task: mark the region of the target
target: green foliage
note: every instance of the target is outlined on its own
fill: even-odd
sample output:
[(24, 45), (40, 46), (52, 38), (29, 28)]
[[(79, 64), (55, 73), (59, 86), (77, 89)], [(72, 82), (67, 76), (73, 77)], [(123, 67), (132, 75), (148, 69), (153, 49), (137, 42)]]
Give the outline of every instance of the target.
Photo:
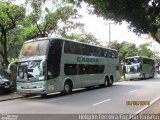
[[(99, 16), (104, 17), (102, 18), (113, 20), (116, 22), (121, 22), (125, 20), (126, 21), (130, 24), (129, 28), (134, 32), (139, 35), (142, 34), (150, 34), (159, 44), (160, 42), (160, 1), (158, 0), (83, 0), (83, 1), (87, 2), (90, 5), (91, 9), (94, 8), (93, 12)], [(68, 1), (70, 2), (79, 4), (82, 0), (68, 0), (64, 0), (64, 1)]]
[(18, 6), (10, 3), (8, 2), (1, 2), (0, 0), (0, 47), (1, 45), (0, 50), (0, 56), (1, 56), (3, 60), (2, 64), (8, 64), (8, 50), (7, 52), (8, 48), (8, 44), (10, 41), (9, 37), (7, 36), (10, 31), (17, 27), (17, 25), (21, 19), (23, 19), (25, 15), (25, 10), (22, 6)]
[(8, 31), (17, 25), (15, 24), (24, 17), (25, 9), (23, 7), (11, 4), (12, 3), (4, 2), (0, 2), (0, 26), (1, 24), (0, 29), (2, 33), (3, 29), (7, 31)]
[[(0, 54), (3, 58), (3, 61), (8, 64), (8, 57), (11, 61), (15, 57), (14, 61), (18, 56), (19, 52), (24, 41), (30, 39), (37, 37), (37, 34), (40, 33), (48, 34), (48, 33), (52, 34), (54, 31), (54, 33), (63, 37), (70, 38), (74, 39), (76, 35), (77, 36), (77, 40), (88, 43), (93, 44), (100, 44), (97, 40), (93, 35), (84, 33), (77, 35), (76, 34), (73, 35), (75, 29), (78, 30), (76, 29), (83, 31), (84, 24), (77, 22), (76, 23), (73, 19), (79, 17), (77, 9), (76, 9), (72, 6), (65, 5), (57, 6), (55, 7), (57, 8), (48, 8), (44, 6), (45, 0), (43, 2), (35, 0), (28, 0), (30, 1), (26, 1), (26, 3), (24, 6), (30, 5), (32, 10), (29, 14), (27, 8), (27, 7), (18, 6), (8, 2), (0, 2)], [(27, 14), (25, 14), (25, 9), (27, 12)], [(4, 42), (5, 40), (5, 46), (4, 44), (3, 40)]]
[(86, 43), (94, 45), (101, 45), (101, 43), (90, 33), (84, 33), (82, 34), (72, 34), (64, 37), (66, 37), (66, 38), (75, 40)]
[(156, 57), (154, 56), (155, 54), (150, 48), (149, 50), (150, 44), (151, 43), (146, 43), (142, 44), (138, 47), (136, 47), (136, 45), (132, 43), (124, 42), (120, 43), (117, 41), (112, 41), (110, 45), (108, 46), (111, 48), (116, 49), (119, 53), (119, 57), (121, 62), (123, 62), (126, 57), (135, 56), (145, 56), (151, 58)]
[(154, 56), (153, 50), (152, 52), (148, 47), (150, 46), (150, 43), (143, 43), (145, 44), (141, 44), (138, 49), (138, 54), (141, 56), (146, 56), (150, 58)]
[(109, 44), (108, 48), (109, 47), (113, 49), (116, 49), (119, 53), (119, 58), (121, 62), (125, 59), (125, 57), (130, 55), (131, 56), (135, 55), (133, 51), (137, 50), (133, 47), (135, 47), (135, 44), (130, 43), (126, 42), (119, 43), (118, 41), (113, 41)]

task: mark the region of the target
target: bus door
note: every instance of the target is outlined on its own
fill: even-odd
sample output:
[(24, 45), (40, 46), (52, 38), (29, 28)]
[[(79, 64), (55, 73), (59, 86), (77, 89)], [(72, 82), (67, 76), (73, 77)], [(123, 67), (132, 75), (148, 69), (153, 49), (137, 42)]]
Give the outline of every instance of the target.
[(48, 91), (50, 92), (57, 91), (57, 87), (60, 82), (59, 79), (56, 78), (60, 75), (60, 65), (61, 59), (62, 43), (63, 41), (56, 39), (57, 40), (52, 40), (50, 44), (48, 55), (47, 64), (47, 81)]

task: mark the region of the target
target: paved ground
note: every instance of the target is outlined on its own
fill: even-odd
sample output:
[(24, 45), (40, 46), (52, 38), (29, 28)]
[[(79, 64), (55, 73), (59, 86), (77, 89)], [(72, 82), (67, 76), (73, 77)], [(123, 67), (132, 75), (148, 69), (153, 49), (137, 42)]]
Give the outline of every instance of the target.
[(3, 101), (11, 100), (16, 99), (22, 98), (24, 96), (19, 95), (15, 92), (10, 93), (0, 94), (0, 102)]
[[(152, 105), (149, 106), (145, 108), (145, 109), (140, 112), (140, 114), (160, 114), (160, 98), (157, 98)], [(160, 74), (158, 75), (156, 75), (159, 80), (160, 78)]]
[(158, 100), (150, 106), (148, 107), (139, 114), (160, 114), (160, 99)]
[[(156, 97), (158, 98), (151, 102), (154, 102), (152, 105), (146, 106), (147, 107), (142, 109), (138, 112), (141, 114), (160, 114), (160, 98), (158, 97)], [(17, 94), (16, 93), (16, 92), (12, 93), (11, 93), (0, 95), (0, 99), (1, 103), (3, 101), (9, 100), (22, 98), (24, 96), (21, 96)], [(66, 96), (62, 96), (62, 98), (61, 97), (59, 98), (54, 98), (53, 96), (53, 101), (51, 96), (51, 101), (49, 96), (49, 100), (46, 101), (56, 102), (57, 99), (62, 100), (64, 100), (63, 97), (67, 97)], [(87, 92), (91, 92), (92, 95), (92, 92), (96, 93), (93, 91), (102, 91), (105, 89), (95, 89), (97, 90), (92, 90)], [(160, 75), (159, 75), (156, 77), (157, 81), (158, 79), (157, 84), (159, 80), (160, 79)], [(32, 102), (32, 100), (30, 99), (26, 100), (21, 102), (28, 102), (26, 101)], [(41, 101), (42, 104), (43, 102), (43, 100), (42, 102), (40, 98), (37, 98), (38, 101)], [(132, 93), (136, 92), (136, 90), (130, 92), (132, 92)], [(108, 90), (113, 88), (111, 87), (112, 88), (107, 88)], [(82, 93), (80, 92), (79, 94), (83, 94), (83, 91)], [(75, 95), (76, 97), (78, 93), (76, 93)], [(151, 82), (147, 80), (146, 82)], [(74, 93), (73, 95), (70, 95), (74, 97)], [(142, 82), (144, 81), (140, 81), (138, 82)], [(125, 84), (125, 87), (127, 84), (129, 83)], [(129, 86), (132, 87), (134, 86)], [(152, 86), (147, 86), (150, 87)], [(41, 99), (44, 100), (46, 99)], [(11, 103), (13, 102), (12, 100)], [(107, 102), (106, 100), (105, 102)]]

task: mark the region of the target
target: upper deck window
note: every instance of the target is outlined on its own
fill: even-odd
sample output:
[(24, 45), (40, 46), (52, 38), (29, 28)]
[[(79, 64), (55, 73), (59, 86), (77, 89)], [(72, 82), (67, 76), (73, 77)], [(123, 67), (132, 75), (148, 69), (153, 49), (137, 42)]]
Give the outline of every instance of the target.
[(21, 50), (19, 58), (29, 57), (34, 56), (39, 56), (46, 55), (47, 47), (48, 49), (48, 44), (49, 40), (40, 40), (36, 41), (33, 41), (24, 43), (24, 44)]
[(135, 57), (133, 58), (129, 58), (125, 59), (125, 63), (126, 65), (130, 65), (140, 63), (140, 58), (139, 57)]

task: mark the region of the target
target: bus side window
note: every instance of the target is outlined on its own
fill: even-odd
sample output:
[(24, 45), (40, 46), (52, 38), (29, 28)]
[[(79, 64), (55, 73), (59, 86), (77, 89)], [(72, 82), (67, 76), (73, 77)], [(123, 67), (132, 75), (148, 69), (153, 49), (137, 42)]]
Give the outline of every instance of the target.
[(84, 74), (85, 74), (85, 65), (81, 64), (79, 64), (78, 67), (78, 74), (81, 74), (79, 75)]
[(116, 51), (115, 53), (115, 57), (117, 60), (118, 56), (118, 53)]
[(114, 59), (115, 57), (115, 55), (113, 51), (111, 51), (111, 58)]
[(108, 58), (109, 56), (109, 51), (107, 49), (104, 54), (104, 56)]
[(77, 65), (75, 64), (65, 64), (64, 69), (65, 75), (76, 75), (77, 73)]

